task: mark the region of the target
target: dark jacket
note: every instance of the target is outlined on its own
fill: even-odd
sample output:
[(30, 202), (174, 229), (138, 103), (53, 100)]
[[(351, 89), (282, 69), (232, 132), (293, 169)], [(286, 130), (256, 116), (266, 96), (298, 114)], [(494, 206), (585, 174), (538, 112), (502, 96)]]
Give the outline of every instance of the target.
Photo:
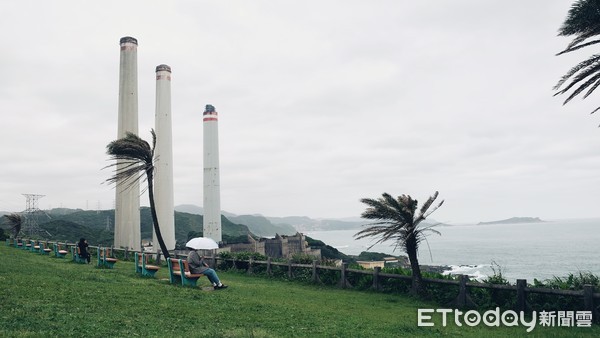
[(79, 249), (79, 255), (86, 258), (89, 257), (89, 254), (87, 250), (88, 244), (88, 243), (80, 241), (77, 245)]
[(202, 258), (195, 250), (193, 250), (189, 252), (187, 259), (190, 271), (193, 274), (198, 274), (202, 273), (206, 270), (208, 269), (208, 265), (204, 262), (203, 256)]

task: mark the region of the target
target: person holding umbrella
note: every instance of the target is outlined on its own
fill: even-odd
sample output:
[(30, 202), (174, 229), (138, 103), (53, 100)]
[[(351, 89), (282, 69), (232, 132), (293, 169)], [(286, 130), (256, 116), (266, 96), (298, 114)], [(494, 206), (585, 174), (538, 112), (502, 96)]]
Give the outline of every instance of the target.
[(213, 285), (214, 289), (218, 290), (227, 288), (228, 286), (222, 283), (218, 277), (214, 269), (210, 268), (208, 264), (204, 260), (204, 256), (200, 256), (197, 250), (202, 249), (214, 249), (218, 248), (218, 244), (211, 239), (200, 237), (198, 238), (194, 238), (186, 243), (186, 245), (190, 250), (187, 259), (191, 274), (204, 274)]

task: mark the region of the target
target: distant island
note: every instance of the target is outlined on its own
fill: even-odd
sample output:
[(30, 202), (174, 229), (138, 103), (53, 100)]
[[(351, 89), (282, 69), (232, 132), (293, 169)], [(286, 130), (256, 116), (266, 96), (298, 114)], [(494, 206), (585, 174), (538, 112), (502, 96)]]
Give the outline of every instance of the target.
[(497, 224), (509, 224), (530, 223), (537, 223), (546, 222), (537, 217), (513, 217), (508, 219), (495, 221), (487, 222), (479, 222), (478, 225)]

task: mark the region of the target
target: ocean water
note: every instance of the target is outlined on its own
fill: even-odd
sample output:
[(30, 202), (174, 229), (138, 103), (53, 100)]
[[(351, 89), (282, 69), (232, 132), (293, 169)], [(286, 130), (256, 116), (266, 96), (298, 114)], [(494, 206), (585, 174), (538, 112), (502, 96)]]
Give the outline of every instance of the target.
[[(513, 282), (517, 279), (525, 279), (532, 283), (534, 278), (541, 280), (566, 276), (570, 273), (590, 272), (600, 276), (600, 219), (570, 219), (548, 221), (541, 223), (472, 225), (467, 224), (435, 227), (442, 235), (430, 234), (419, 248), (419, 262), (423, 265), (443, 265), (450, 266), (448, 273), (459, 274), (467, 274), (481, 280), (500, 269), (504, 277)], [(374, 242), (370, 239), (357, 240), (352, 236), (360, 230), (338, 230), (336, 231), (314, 231), (304, 233), (309, 237), (320, 240), (348, 255), (357, 255), (364, 251), (380, 252), (395, 255), (405, 255), (400, 249), (394, 250), (393, 243), (378, 244), (368, 249)]]

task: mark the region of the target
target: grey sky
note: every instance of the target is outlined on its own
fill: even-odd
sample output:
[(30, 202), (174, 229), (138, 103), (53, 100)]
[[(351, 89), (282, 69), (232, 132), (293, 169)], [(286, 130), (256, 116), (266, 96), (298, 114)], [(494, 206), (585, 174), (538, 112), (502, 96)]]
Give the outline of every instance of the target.
[(432, 216), (442, 222), (477, 222), (525, 215), (550, 219), (600, 216), (598, 192), (600, 185), (600, 116), (587, 114), (600, 104), (600, 92), (562, 107), (562, 98), (553, 97), (552, 87), (566, 70), (595, 51), (585, 49), (572, 55), (554, 57), (571, 39), (555, 36), (572, 2), (559, 0), (503, 1), (460, 0), (456, 1), (101, 1), (5, 1), (1, 2), (0, 103), (3, 113), (0, 211), (25, 210), (25, 193), (44, 194), (38, 205), (44, 209), (55, 207), (112, 209), (115, 189), (102, 183), (110, 174), (105, 147), (117, 134), (119, 38), (130, 35), (138, 39), (139, 113), (140, 136), (148, 140), (154, 124), (155, 66), (164, 63), (173, 67), (172, 103), (175, 203), (202, 205), (202, 113), (205, 104), (214, 104), (219, 114), (222, 209), (236, 214), (257, 213), (270, 216), (358, 217), (365, 208), (358, 199), (388, 194), (408, 194), (423, 200), (437, 189), (446, 204)]

